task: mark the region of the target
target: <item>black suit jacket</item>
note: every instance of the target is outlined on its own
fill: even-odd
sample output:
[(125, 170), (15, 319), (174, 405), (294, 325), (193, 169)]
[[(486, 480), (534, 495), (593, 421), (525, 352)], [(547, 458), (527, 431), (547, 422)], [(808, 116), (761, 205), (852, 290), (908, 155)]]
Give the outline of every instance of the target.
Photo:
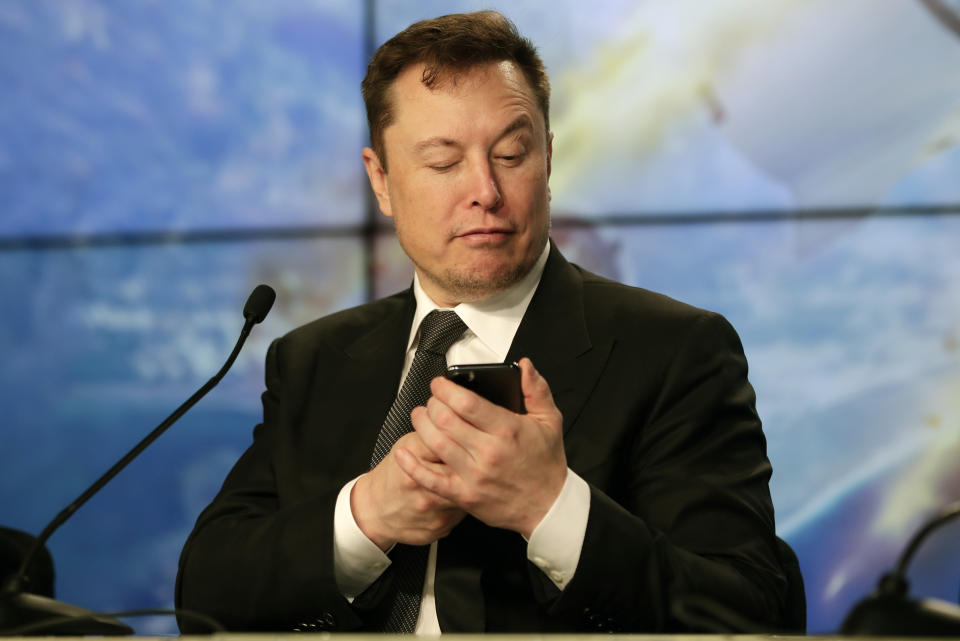
[[(549, 384), (563, 418), (567, 464), (591, 485), (591, 504), (583, 548), (574, 578), (561, 593), (526, 557), (526, 545), (520, 534), (488, 527), (468, 516), (439, 546), (435, 597), (443, 631), (651, 631), (684, 629), (671, 610), (683, 595), (706, 597), (748, 618), (776, 628), (784, 615), (786, 580), (778, 556), (768, 481), (771, 471), (741, 343), (725, 319), (654, 293), (609, 281), (569, 264), (553, 246), (540, 283), (510, 349), (508, 360), (530, 357)], [(351, 605), (337, 590), (333, 570), (333, 512), (338, 491), (348, 481), (366, 471), (377, 434), (396, 394), (415, 304), (411, 290), (317, 320), (275, 341), (268, 352), (263, 423), (254, 430), (254, 442), (231, 472), (213, 503), (202, 513), (182, 553), (176, 599), (179, 606), (205, 612), (235, 630), (290, 629), (360, 630), (381, 616), (390, 570)]]

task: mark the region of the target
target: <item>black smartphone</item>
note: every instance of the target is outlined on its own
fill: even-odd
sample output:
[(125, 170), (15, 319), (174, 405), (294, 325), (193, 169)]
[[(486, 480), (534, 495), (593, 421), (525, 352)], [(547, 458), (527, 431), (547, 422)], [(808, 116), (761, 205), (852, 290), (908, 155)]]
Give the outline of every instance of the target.
[(526, 414), (521, 385), (521, 373), (519, 367), (516, 363), (485, 363), (483, 364), (467, 364), (450, 366), (445, 373), (446, 378), (476, 393), (494, 403), (520, 414)]

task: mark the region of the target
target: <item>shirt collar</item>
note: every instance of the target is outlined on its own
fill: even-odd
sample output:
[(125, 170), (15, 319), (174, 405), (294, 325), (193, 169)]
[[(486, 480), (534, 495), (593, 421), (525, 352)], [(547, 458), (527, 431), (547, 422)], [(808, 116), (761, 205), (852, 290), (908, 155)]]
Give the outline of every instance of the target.
[[(467, 326), (482, 342), (502, 359), (505, 359), (516, 332), (536, 289), (542, 275), (549, 253), (550, 243), (548, 242), (534, 265), (525, 276), (505, 290), (483, 300), (470, 303), (461, 303), (452, 308)], [(416, 309), (407, 346), (408, 351), (413, 345), (421, 322), (425, 316), (435, 309), (450, 309), (439, 307), (423, 290), (417, 274), (415, 272), (413, 288), (416, 301)]]

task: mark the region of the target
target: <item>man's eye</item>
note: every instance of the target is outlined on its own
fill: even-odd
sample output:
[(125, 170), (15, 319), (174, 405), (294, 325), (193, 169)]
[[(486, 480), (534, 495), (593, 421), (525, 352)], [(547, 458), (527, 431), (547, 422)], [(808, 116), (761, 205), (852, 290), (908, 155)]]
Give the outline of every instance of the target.
[(514, 166), (520, 164), (526, 154), (520, 153), (514, 154), (501, 154), (497, 156), (500, 161), (508, 166)]
[(430, 165), (429, 168), (435, 171), (442, 172), (448, 171), (454, 167), (457, 164), (455, 163), (438, 164)]

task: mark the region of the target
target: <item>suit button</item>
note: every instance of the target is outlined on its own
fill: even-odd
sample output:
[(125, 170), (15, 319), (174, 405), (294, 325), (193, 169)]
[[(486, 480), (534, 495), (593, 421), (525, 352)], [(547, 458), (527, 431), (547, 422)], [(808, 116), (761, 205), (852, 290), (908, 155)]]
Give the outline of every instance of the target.
[(334, 614), (329, 612), (325, 612), (317, 621), (319, 628), (323, 630), (332, 630), (336, 629), (336, 618)]
[(590, 608), (588, 607), (583, 609), (584, 618), (589, 627), (597, 629), (602, 629), (602, 620), (598, 614)]

